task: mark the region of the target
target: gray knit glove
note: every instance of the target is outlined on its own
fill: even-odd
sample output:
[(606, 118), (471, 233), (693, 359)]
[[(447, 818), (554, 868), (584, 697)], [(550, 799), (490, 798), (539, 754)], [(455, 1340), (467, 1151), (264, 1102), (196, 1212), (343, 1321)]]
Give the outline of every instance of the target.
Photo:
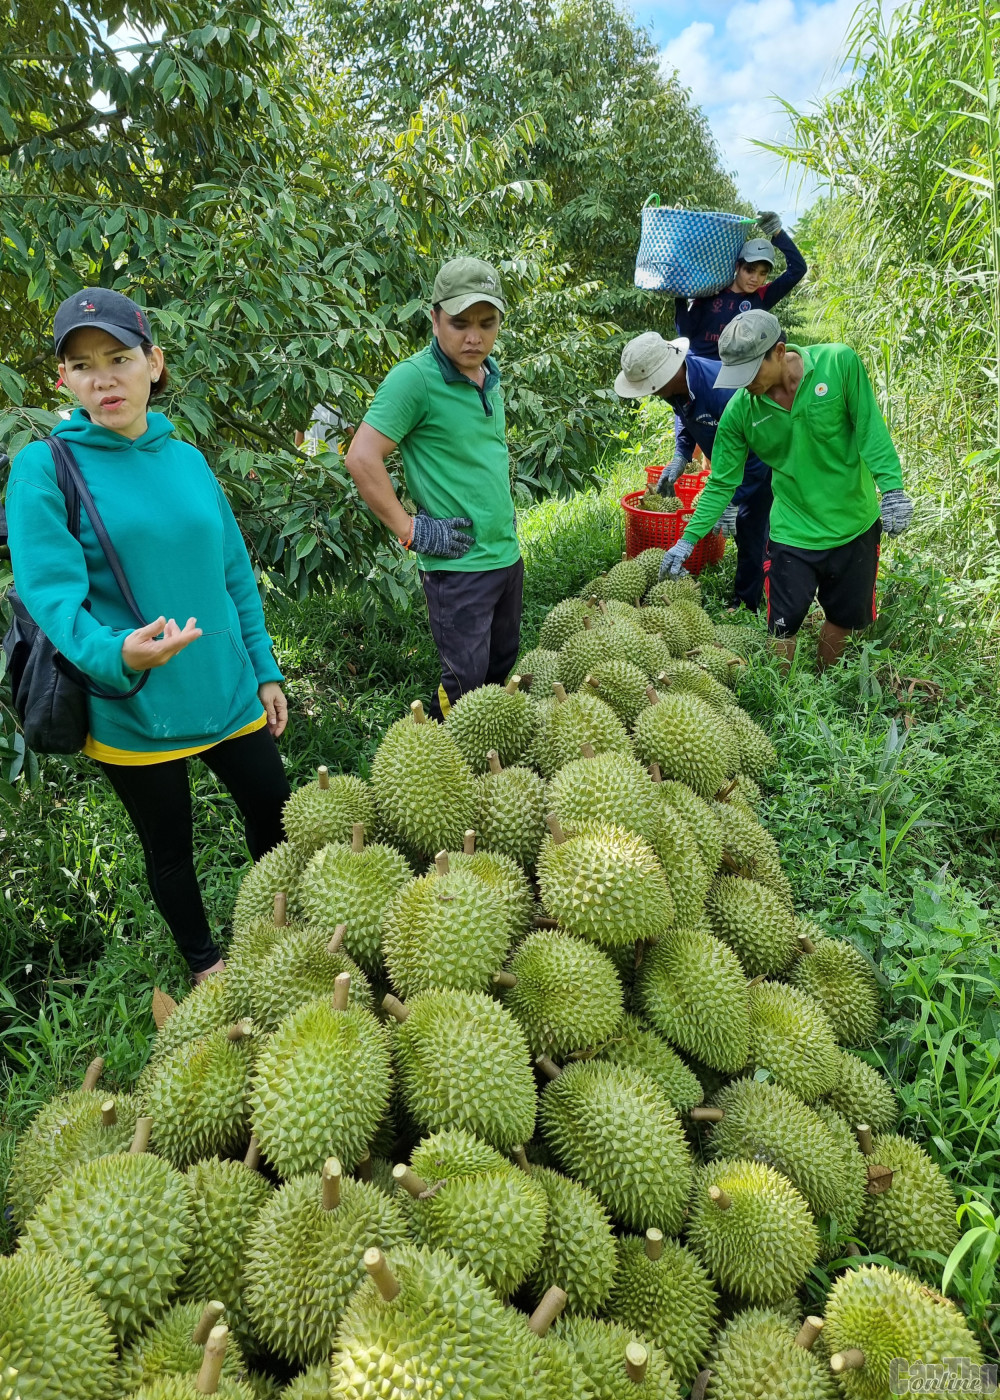
[(664, 553), (659, 570), (659, 576), (661, 580), (669, 576), (673, 578), (679, 576), (687, 559), (694, 549), (694, 545), (681, 539)]
[(475, 543), (474, 538), (462, 531), (472, 527), (472, 520), (462, 517), (438, 519), (431, 518), (422, 507), (414, 518), (410, 546), (415, 553), (450, 559), (458, 559), (464, 556)]
[(757, 211), (757, 222), (766, 237), (771, 238), (781, 230), (781, 219), (779, 213), (772, 211)]
[(717, 535), (721, 534), (724, 538), (734, 538), (738, 513), (738, 505), (730, 504), (726, 509), (711, 533)]
[(885, 534), (891, 537), (900, 535), (910, 526), (914, 509), (913, 502), (903, 489), (894, 489), (882, 494), (881, 501), (881, 511), (882, 527)]

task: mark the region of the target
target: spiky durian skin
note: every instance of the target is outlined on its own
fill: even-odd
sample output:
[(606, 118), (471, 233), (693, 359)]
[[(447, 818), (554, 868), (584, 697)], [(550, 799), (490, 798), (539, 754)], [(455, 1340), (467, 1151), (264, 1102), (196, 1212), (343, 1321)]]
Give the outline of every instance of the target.
[(940, 1276), (940, 1265), (919, 1257), (919, 1251), (933, 1251), (947, 1258), (958, 1241), (960, 1233), (956, 1221), (957, 1204), (951, 1186), (939, 1167), (919, 1144), (901, 1136), (881, 1134), (874, 1137), (872, 1154), (865, 1159), (866, 1163), (890, 1168), (893, 1172), (891, 1187), (880, 1194), (866, 1194), (858, 1229), (872, 1253), (881, 1254), (931, 1280)]
[(644, 1027), (635, 1016), (626, 1015), (616, 1033), (608, 1040), (597, 1047), (600, 1058), (611, 1063), (629, 1066), (644, 1071), (657, 1083), (671, 1104), (679, 1110), (685, 1110), (702, 1103), (704, 1097), (702, 1087), (695, 1075), (664, 1039), (655, 1032)]
[(511, 673), (510, 679), (519, 676), (533, 701), (552, 694), (552, 684), (558, 680), (558, 650), (549, 650), (539, 646), (523, 654)]
[(756, 1308), (741, 1312), (729, 1321), (717, 1339), (709, 1365), (712, 1375), (706, 1391), (706, 1400), (758, 1400), (762, 1395), (771, 1400), (838, 1400), (837, 1387), (823, 1354), (796, 1345), (796, 1325), (779, 1312)]
[(578, 692), (590, 671), (609, 660), (626, 661), (623, 644), (623, 632), (606, 624), (600, 624), (572, 635), (559, 651), (558, 679), (568, 692)]
[(716, 624), (713, 630), (716, 643), (730, 650), (745, 660), (749, 660), (752, 655), (766, 645), (766, 637), (764, 633), (739, 624)]
[(533, 870), (545, 832), (545, 817), (548, 811), (545, 781), (528, 767), (514, 766), (497, 773), (486, 773), (480, 780), (480, 807), (477, 822), (477, 846), (483, 850), (504, 855)]
[(353, 1003), (344, 1011), (335, 1011), (330, 998), (309, 1002), (286, 1019), (259, 1052), (252, 1078), (250, 1100), (253, 1127), (265, 1158), (283, 1178), (321, 1169), (327, 1158), (334, 1154), (350, 1170), (364, 1154), (388, 1107), (391, 1089), (391, 1062), (386, 1029), (365, 1009)]
[[(804, 1198), (781, 1173), (763, 1163), (737, 1159), (717, 1161), (696, 1171), (687, 1239), (720, 1287), (749, 1303), (771, 1305), (783, 1301), (800, 1286), (819, 1254), (819, 1238), (814, 1219)], [(710, 1198), (709, 1189), (718, 1186), (732, 1202), (725, 1210)]]
[(646, 692), (649, 681), (645, 671), (628, 660), (608, 660), (591, 669), (586, 680), (598, 696), (613, 709), (627, 730), (631, 729), (640, 712), (649, 702)]
[(876, 1133), (888, 1133), (894, 1128), (898, 1117), (898, 1105), (892, 1089), (886, 1079), (866, 1062), (843, 1050), (837, 1058), (837, 1073), (835, 1083), (825, 1096), (830, 1105), (854, 1125), (865, 1123)]
[(157, 1061), (141, 1095), (143, 1111), (153, 1118), (152, 1148), (181, 1170), (203, 1157), (230, 1155), (246, 1144), (249, 1134), (246, 1100), (255, 1047), (253, 1036), (230, 1040), (226, 1030), (220, 1029), (188, 1042)]
[(547, 613), (540, 626), (538, 641), (539, 648), (558, 652), (571, 635), (584, 629), (584, 618), (590, 615), (590, 608), (582, 598), (568, 598), (557, 604)]
[(679, 1383), (689, 1385), (702, 1367), (715, 1330), (719, 1312), (717, 1289), (707, 1270), (693, 1252), (674, 1240), (663, 1240), (661, 1258), (654, 1260), (646, 1256), (644, 1239), (626, 1236), (618, 1240), (618, 1269), (607, 1307), (607, 1316), (640, 1333), (662, 1349)]
[[(198, 1400), (200, 1393), (197, 1387), (195, 1376), (184, 1376), (164, 1374), (152, 1378), (133, 1393), (129, 1400)], [(217, 1400), (257, 1400), (249, 1384), (224, 1377), (219, 1383), (216, 1392)]]
[(123, 1154), (84, 1163), (48, 1193), (26, 1225), (21, 1247), (77, 1264), (107, 1315), (120, 1342), (126, 1342), (161, 1311), (180, 1285), (193, 1235), (193, 1216), (185, 1178), (164, 1160), (149, 1154)]
[[(642, 1338), (636, 1330), (593, 1318), (576, 1316), (557, 1319), (553, 1335), (570, 1348), (578, 1365), (593, 1388), (596, 1400), (680, 1400), (680, 1389), (665, 1354), (659, 1347)], [(640, 1382), (631, 1381), (626, 1369), (626, 1348), (633, 1342), (641, 1342), (648, 1356), (644, 1379)]]
[(735, 1073), (746, 1065), (750, 1042), (749, 994), (746, 979), (736, 954), (726, 945), (703, 929), (676, 930), (645, 950), (636, 979), (636, 1000), (649, 1023), (672, 1043), (710, 1067), (728, 1073)]
[[(151, 1328), (146, 1329), (123, 1354), (119, 1378), (121, 1393), (127, 1394), (156, 1377), (165, 1374), (186, 1376), (197, 1373), (204, 1355), (204, 1345), (192, 1342), (192, 1334), (201, 1317), (205, 1300), (215, 1295), (206, 1295), (202, 1301), (174, 1304), (158, 1317)], [(244, 1371), (244, 1359), (238, 1342), (230, 1335), (223, 1363), (223, 1375), (238, 1379)]]
[(558, 1284), (567, 1294), (566, 1313), (596, 1313), (604, 1306), (614, 1280), (617, 1262), (614, 1237), (608, 1213), (593, 1192), (586, 1187), (546, 1167), (531, 1165), (530, 1178), (545, 1194), (548, 1206), (547, 1226), (541, 1253), (530, 1279), (531, 1294), (538, 1299), (553, 1285)]
[(647, 590), (657, 583), (659, 576), (659, 570), (663, 555), (663, 549), (651, 547), (642, 551), (635, 557), (635, 561), (642, 565), (645, 573)]
[[(892, 1361), (902, 1357), (914, 1368), (966, 1357), (972, 1367), (982, 1365), (983, 1355), (964, 1317), (955, 1304), (905, 1274), (879, 1266), (865, 1266), (842, 1273), (835, 1281), (826, 1304), (823, 1344), (830, 1355), (859, 1349), (866, 1357), (863, 1368), (843, 1371), (837, 1378), (843, 1400), (883, 1400), (890, 1392)], [(933, 1391), (935, 1400), (945, 1392)]]
[(393, 847), (376, 841), (356, 852), (347, 844), (331, 844), (316, 852), (303, 872), (300, 893), (302, 910), (309, 923), (331, 937), (340, 924), (346, 925), (343, 948), (367, 972), (378, 970), (381, 954), (381, 924), (386, 908), (393, 898), (414, 876), (404, 856)]
[(255, 918), (270, 918), (273, 912), (275, 894), (280, 892), (287, 896), (289, 917), (293, 916), (296, 908), (300, 878), (308, 857), (304, 850), (285, 842), (274, 848), (253, 865), (244, 877), (237, 895), (233, 915), (233, 928), (238, 931)]
[(636, 753), (642, 762), (659, 764), (663, 778), (680, 780), (704, 798), (712, 797), (725, 783), (730, 771), (732, 743), (726, 732), (726, 721), (706, 702), (693, 695), (667, 693), (640, 713), (634, 728)]
[(451, 1252), (458, 1261), (472, 1268), (504, 1298), (511, 1294), (539, 1262), (549, 1209), (545, 1192), (506, 1158), (464, 1131), (451, 1129), (424, 1139), (413, 1152), (410, 1166), (435, 1192), (427, 1200), (413, 1199), (406, 1191), (396, 1193), (415, 1244)]
[(815, 949), (813, 953), (803, 953), (791, 968), (788, 981), (815, 998), (823, 1008), (838, 1043), (850, 1046), (867, 1046), (877, 1034), (881, 1012), (881, 999), (875, 975), (861, 951), (849, 941), (826, 937), (816, 926), (800, 920), (797, 931), (807, 933)]
[(649, 840), (662, 866), (673, 901), (678, 925), (682, 927), (693, 927), (701, 922), (712, 876), (680, 814), (667, 803), (660, 801), (655, 823)]
[(794, 903), (790, 885), (782, 867), (779, 849), (773, 837), (762, 827), (755, 814), (737, 802), (730, 801), (713, 803), (722, 831), (727, 871), (735, 868), (743, 878), (752, 879), (771, 888), (783, 901), (791, 915)]
[(456, 869), (440, 876), (434, 873), (413, 880), (401, 890), (387, 908), (383, 923), (382, 944), (389, 976), (397, 992), (405, 998), (430, 989), (485, 990), (492, 986), (492, 977), (506, 957), (512, 931), (502, 896), (471, 873)]
[(490, 684), (479, 687), (462, 695), (450, 709), (445, 724), (459, 751), (474, 773), (481, 774), (489, 769), (488, 753), (496, 749), (502, 766), (518, 763), (530, 747), (536, 724), (536, 710), (527, 693), (519, 690), (509, 691), (503, 686)]
[(598, 821), (613, 824), (648, 840), (655, 826), (661, 805), (647, 771), (630, 756), (610, 750), (590, 758), (580, 757), (565, 764), (554, 776), (549, 786), (550, 810), (555, 812), (561, 822), (574, 825)]
[(532, 888), (520, 865), (510, 857), (499, 853), (477, 849), (471, 853), (462, 851), (449, 854), (450, 869), (472, 874), (501, 896), (507, 919), (514, 934), (518, 935), (528, 933), (536, 907)]
[(417, 1127), (428, 1133), (448, 1128), (463, 1128), (503, 1151), (532, 1138), (536, 1107), (535, 1087), (527, 1043), (517, 1021), (498, 1003), (480, 993), (447, 991), (423, 993), (408, 1003), (409, 1015), (395, 1030), (394, 1053), (402, 1098)]
[(330, 1400), (330, 1372), (329, 1363), (325, 1363), (310, 1367), (293, 1380), (281, 1391), (280, 1400)]
[(540, 931), (526, 937), (510, 962), (510, 970), (517, 978), (517, 984), (505, 992), (504, 1003), (520, 1025), (533, 1055), (545, 1054), (559, 1058), (612, 1038), (622, 1020), (623, 996), (621, 982), (610, 959), (596, 946), (561, 931)]
[(614, 711), (596, 696), (587, 692), (580, 692), (568, 696), (565, 701), (553, 700), (544, 704), (539, 712), (539, 725), (530, 759), (545, 778), (551, 778), (566, 763), (580, 757), (582, 743), (590, 743), (598, 753), (611, 750), (632, 756), (633, 748), (631, 739)]
[(0, 1256), (0, 1390), (7, 1366), (18, 1372), (13, 1395), (21, 1400), (111, 1400), (117, 1396), (116, 1375), (117, 1351), (107, 1317), (78, 1269), (67, 1263), (54, 1265), (45, 1255), (25, 1249), (11, 1256)]
[(317, 779), (297, 789), (286, 801), (282, 814), (282, 821), (288, 841), (309, 856), (322, 847), (332, 842), (350, 842), (354, 824), (362, 823), (368, 836), (374, 836), (376, 828), (376, 811), (374, 798), (368, 784), (356, 776), (348, 774), (334, 774), (327, 778), (327, 788), (321, 788)]
[(607, 576), (606, 597), (634, 604), (643, 596), (647, 586), (647, 567), (636, 559), (624, 559), (612, 567)]
[(677, 598), (673, 605), (677, 611), (683, 618), (685, 627), (691, 640), (691, 648), (712, 644), (715, 640), (715, 629), (710, 617), (695, 599)]
[(728, 720), (733, 704), (733, 698), (727, 688), (712, 676), (707, 670), (686, 658), (671, 659), (663, 668), (657, 680), (665, 685), (669, 684), (670, 694), (690, 693), (703, 700)]
[(638, 836), (608, 823), (588, 823), (559, 843), (547, 837), (538, 860), (538, 879), (545, 906), (564, 928), (606, 947), (659, 937), (675, 920), (673, 904), (663, 871), (651, 847)]
[(199, 984), (180, 1001), (157, 1032), (151, 1049), (149, 1064), (153, 1064), (182, 1045), (217, 1029), (226, 1028), (241, 1017), (230, 1013), (230, 979), (228, 965), (226, 970), (212, 975)]
[(649, 590), (647, 596), (647, 603), (670, 606), (679, 601), (685, 601), (698, 605), (701, 599), (701, 588), (697, 579), (692, 575), (682, 574), (675, 578), (657, 579)]
[(821, 1259), (827, 1260), (843, 1256), (845, 1243), (856, 1234), (867, 1189), (867, 1172), (864, 1158), (860, 1151), (856, 1134), (844, 1118), (825, 1101), (821, 1099), (812, 1105), (812, 1111), (820, 1117), (834, 1139), (844, 1186), (843, 1192), (824, 1219), (818, 1222), (821, 1228)]
[(789, 1089), (807, 1103), (829, 1094), (837, 1080), (840, 1063), (838, 1050), (829, 1024), (819, 1004), (805, 993), (786, 985), (765, 982), (750, 987), (750, 1047), (747, 1064), (756, 1071), (765, 1069), (776, 1082)]
[(109, 1096), (101, 1090), (79, 1090), (70, 1094), (57, 1096), (42, 1107), (18, 1139), (5, 1195), (16, 1222), (23, 1224), (49, 1189), (80, 1162), (127, 1150), (133, 1136), (137, 1111), (135, 1100), (129, 1095), (114, 1095), (116, 1123), (105, 1128), (100, 1109)]
[(384, 826), (408, 852), (430, 857), (443, 849), (460, 849), (465, 830), (473, 826), (478, 807), (478, 791), (474, 775), (444, 726), (430, 722), (418, 723), (409, 715), (392, 725), (379, 745), (372, 764), (371, 781), (379, 816)]
[(226, 1321), (239, 1341), (249, 1340), (249, 1321), (243, 1299), (244, 1281), (245, 1241), (259, 1211), (272, 1194), (274, 1188), (266, 1178), (240, 1161), (214, 1158), (194, 1163), (186, 1173), (194, 1219), (194, 1232), (188, 1267), (181, 1284), (181, 1297), (194, 1302), (217, 1299), (226, 1306)]
[(351, 977), (349, 994), (352, 1001), (371, 1010), (372, 996), (370, 983), (360, 968), (342, 947), (329, 951), (329, 938), (325, 931), (307, 924), (294, 929), (276, 943), (270, 955), (262, 961), (252, 996), (250, 1015), (256, 1029), (265, 1034), (273, 1031), (289, 1015), (309, 1000), (333, 994), (337, 976), (346, 973)]
[(330, 1211), (323, 1210), (321, 1176), (311, 1173), (290, 1178), (261, 1209), (247, 1239), (245, 1302), (256, 1333), (266, 1345), (290, 1363), (309, 1366), (327, 1358), (333, 1348), (338, 1325), (351, 1295), (366, 1276), (363, 1261), (364, 1250), (374, 1245), (387, 1250), (407, 1240), (406, 1226), (397, 1203), (369, 1184), (344, 1177), (340, 1183), (340, 1204)]
[(799, 951), (796, 923), (781, 898), (772, 890), (752, 880), (723, 875), (715, 883), (706, 896), (706, 914), (711, 931), (735, 950), (748, 977), (781, 975), (791, 967)]
[[(222, 974), (215, 975), (197, 987), (192, 995), (221, 977), (224, 987), (222, 998), (226, 1019), (220, 1023), (226, 1027), (239, 1020), (251, 1017), (254, 1002), (259, 990), (262, 967), (282, 940), (303, 927), (298, 921), (276, 927), (272, 916), (253, 918), (235, 931), (226, 956), (226, 968)], [(168, 1020), (167, 1027), (174, 1018), (176, 1012)], [(186, 1006), (189, 997), (180, 1006)]]
[(707, 671), (715, 680), (733, 690), (741, 671), (745, 670), (745, 665), (741, 657), (716, 642), (694, 648), (690, 659)]
[(743, 1078), (721, 1089), (713, 1098), (713, 1105), (724, 1110), (725, 1117), (712, 1128), (709, 1148), (712, 1158), (748, 1158), (768, 1164), (786, 1176), (804, 1197), (814, 1215), (824, 1215), (834, 1210), (848, 1189), (836, 1140), (822, 1118), (788, 1090), (776, 1084)]
[(636, 1229), (655, 1227), (670, 1235), (680, 1233), (691, 1180), (690, 1154), (676, 1111), (654, 1081), (642, 1071), (594, 1060), (572, 1064), (544, 1088), (538, 1112), (545, 1139), (568, 1173), (588, 1186), (618, 1222)]
[(729, 717), (739, 747), (740, 771), (758, 783), (777, 767), (777, 753), (768, 735), (743, 709), (735, 708)]

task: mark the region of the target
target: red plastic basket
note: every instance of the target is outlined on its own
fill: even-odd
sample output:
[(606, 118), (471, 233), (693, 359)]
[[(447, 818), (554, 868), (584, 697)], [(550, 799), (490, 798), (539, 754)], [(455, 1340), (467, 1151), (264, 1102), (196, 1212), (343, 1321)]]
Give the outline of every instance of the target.
[[(633, 503), (643, 497), (644, 491), (627, 493), (620, 501), (626, 515), (626, 554), (630, 559), (648, 548), (668, 548), (678, 540), (690, 518), (691, 511), (653, 512), (638, 509)], [(719, 562), (726, 546), (724, 538), (710, 534), (696, 545), (684, 567), (695, 576), (709, 563)]]
[(645, 467), (647, 486), (652, 488), (656, 486), (664, 469), (664, 465), (653, 465)]

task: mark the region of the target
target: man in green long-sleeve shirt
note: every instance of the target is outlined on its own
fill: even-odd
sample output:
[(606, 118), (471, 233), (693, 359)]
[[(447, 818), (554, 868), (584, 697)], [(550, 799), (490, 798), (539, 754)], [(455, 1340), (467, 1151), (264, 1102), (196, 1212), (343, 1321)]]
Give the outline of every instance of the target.
[(914, 506), (904, 491), (900, 463), (861, 359), (847, 345), (785, 346), (778, 318), (761, 309), (737, 316), (723, 332), (719, 345), (722, 368), (715, 387), (738, 389), (722, 414), (712, 456), (712, 472), (682, 539), (665, 553), (660, 576), (677, 575), (696, 544), (716, 524), (741, 482), (749, 453), (771, 465), (774, 498), (765, 566), (768, 629), (777, 652), (790, 662), (801, 625), (816, 596), (826, 615), (819, 643), (819, 665), (827, 666), (841, 657), (848, 636), (875, 621), (875, 590), (881, 534), (898, 535), (909, 526)]

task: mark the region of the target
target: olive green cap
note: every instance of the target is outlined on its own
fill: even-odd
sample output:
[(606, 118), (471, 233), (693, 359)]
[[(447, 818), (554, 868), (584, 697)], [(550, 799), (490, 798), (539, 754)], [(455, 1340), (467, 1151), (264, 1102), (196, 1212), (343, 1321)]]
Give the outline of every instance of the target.
[(484, 261), (469, 257), (460, 257), (449, 260), (441, 267), (433, 284), (432, 305), (438, 305), (450, 315), (457, 315), (478, 302), (485, 301), (504, 313), (505, 309), (501, 279), (498, 270)]

